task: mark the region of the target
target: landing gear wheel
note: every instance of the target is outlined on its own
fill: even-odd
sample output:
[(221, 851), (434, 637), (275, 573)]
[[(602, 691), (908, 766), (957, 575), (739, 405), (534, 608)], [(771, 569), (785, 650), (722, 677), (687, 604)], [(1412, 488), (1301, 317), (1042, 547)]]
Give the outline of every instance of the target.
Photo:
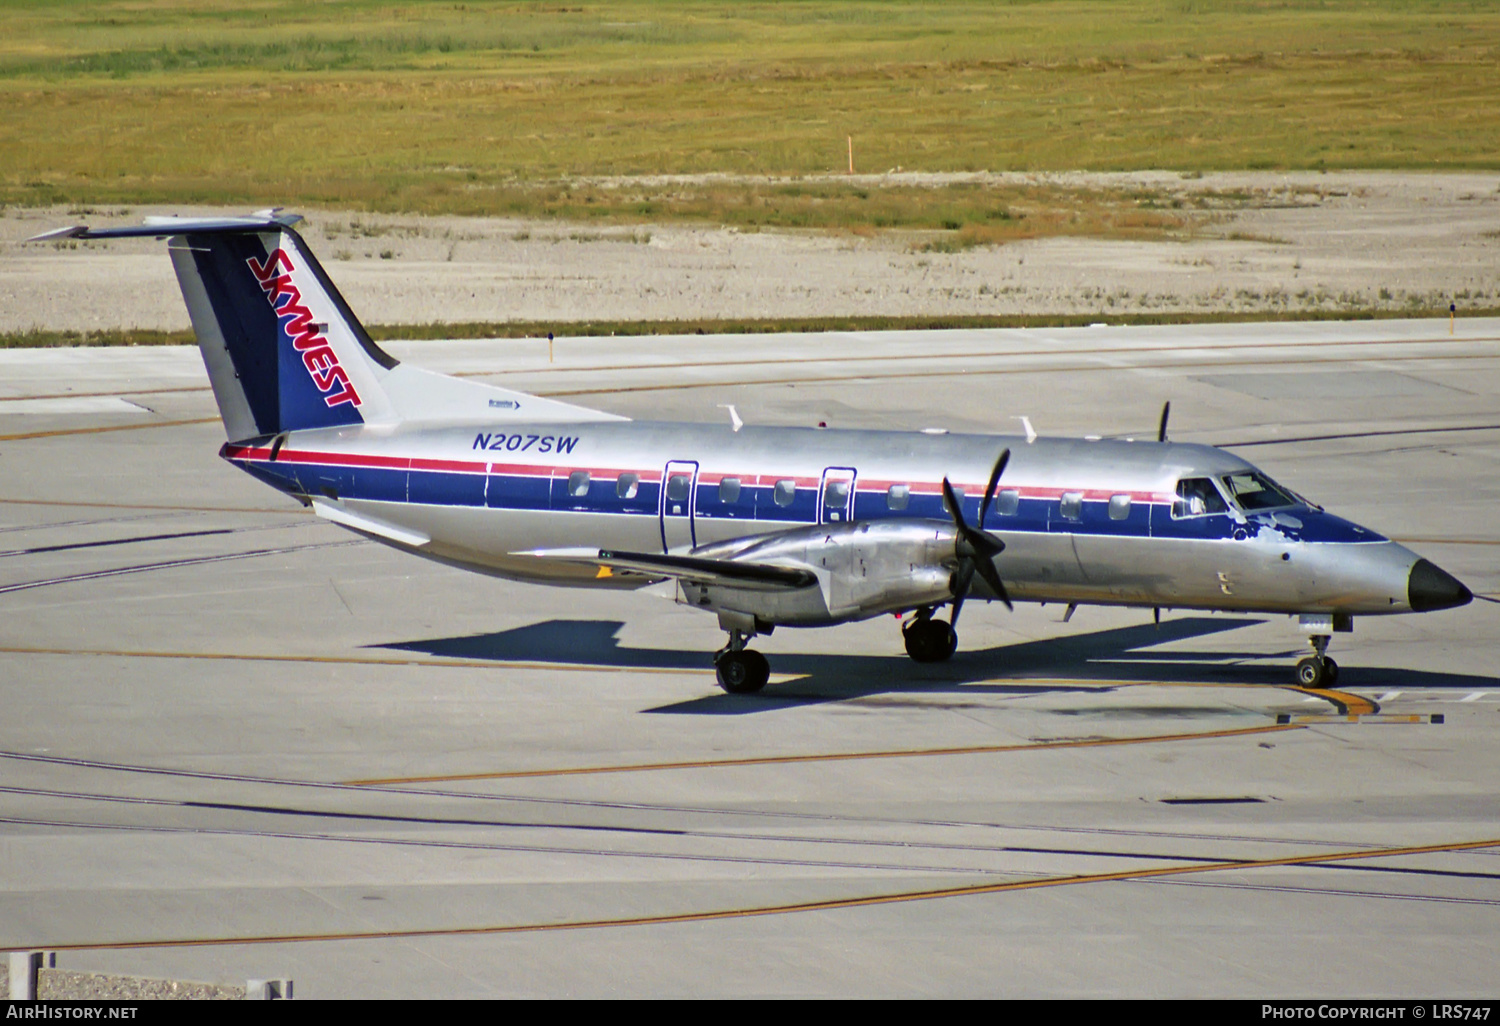
[(1330, 681), (1325, 665), (1326, 660), (1316, 657), (1307, 657), (1297, 662), (1296, 671), (1298, 683), (1304, 688), (1317, 688)]
[(941, 620), (917, 619), (912, 621), (903, 628), (903, 638), (908, 655), (918, 663), (930, 663), (946, 661), (955, 653), (957, 645), (957, 635), (949, 623)]
[(1337, 682), (1339, 673), (1339, 668), (1337, 663), (1331, 658), (1325, 657), (1323, 661), (1324, 665), (1323, 670), (1324, 675), (1323, 682), (1325, 686), (1332, 686)]
[(716, 661), (716, 674), (719, 685), (727, 692), (733, 694), (748, 694), (760, 691), (768, 681), (770, 671), (768, 661), (761, 653), (750, 649), (742, 649), (738, 651), (725, 652)]

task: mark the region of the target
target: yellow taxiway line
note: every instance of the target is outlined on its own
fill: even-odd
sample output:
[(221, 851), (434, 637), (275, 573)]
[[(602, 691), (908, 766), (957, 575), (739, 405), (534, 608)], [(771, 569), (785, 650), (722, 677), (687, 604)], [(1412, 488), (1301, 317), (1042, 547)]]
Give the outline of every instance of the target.
[(71, 943), (32, 943), (12, 945), (18, 949), (39, 948), (62, 951), (230, 946), (497, 935), (693, 923), (836, 910), (1106, 882), (1156, 879), (1237, 870), (1248, 870), (1484, 849), (1500, 846), (1500, 838), (1370, 850), (1343, 851), (1278, 858), (1225, 861), (1040, 878), (1024, 880), (742, 908), (601, 919), (463, 927), (404, 929), (201, 938)]
[(665, 770), (787, 764), (1003, 753), (1039, 750), (1102, 747), (1244, 736), (1298, 729), (1292, 725), (1278, 724), (1210, 731), (1115, 738), (1101, 738), (1032, 742), (1023, 744), (968, 746), (922, 749), (902, 749), (860, 752), (805, 754), (571, 768), (495, 772), (343, 781), (348, 785), (375, 787), (420, 784), (659, 771)]

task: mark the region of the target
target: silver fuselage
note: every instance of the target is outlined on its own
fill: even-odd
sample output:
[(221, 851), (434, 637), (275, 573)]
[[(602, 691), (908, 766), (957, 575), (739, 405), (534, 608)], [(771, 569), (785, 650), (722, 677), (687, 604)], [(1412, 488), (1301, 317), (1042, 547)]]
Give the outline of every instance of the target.
[[(940, 566), (951, 523), (940, 493), (943, 476), (964, 492), (964, 517), (974, 524), (989, 471), (1002, 447), (1013, 452), (998, 498), (982, 526), (1006, 544), (995, 566), (1015, 600), (1291, 613), (1383, 614), (1409, 611), (1408, 579), (1419, 557), (1396, 542), (1304, 503), (1269, 511), (1174, 515), (1177, 482), (1252, 470), (1250, 463), (1222, 450), (1194, 444), (868, 431), (624, 421), (570, 423), (355, 426), (296, 432), (286, 438), (272, 462), (269, 441), (225, 446), (224, 457), (285, 491), (329, 502), (368, 522), (401, 530), (365, 532), (407, 551), (472, 570), (534, 582), (604, 588), (641, 587), (643, 578), (605, 575), (573, 561), (546, 559), (547, 550), (589, 548), (678, 553), (734, 551), (756, 537), (805, 529), (793, 538), (849, 540), (851, 565), (903, 548), (859, 543), (859, 529), (919, 543), (926, 532)], [(814, 626), (930, 604), (944, 597), (935, 583), (930, 595), (841, 605), (829, 590), (774, 620)], [(976, 580), (975, 596), (994, 597)]]

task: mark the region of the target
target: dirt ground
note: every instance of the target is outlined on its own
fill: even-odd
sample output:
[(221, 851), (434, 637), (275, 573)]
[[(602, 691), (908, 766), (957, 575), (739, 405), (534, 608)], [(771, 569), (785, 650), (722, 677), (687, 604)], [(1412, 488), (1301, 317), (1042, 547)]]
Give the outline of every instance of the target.
[[(856, 181), (940, 184), (945, 181), (1044, 181), (1081, 187), (1156, 188), (1185, 200), (1197, 224), (1192, 240), (1154, 242), (1049, 237), (949, 253), (920, 251), (921, 238), (894, 232), (872, 237), (816, 232), (752, 232), (688, 226), (604, 227), (500, 219), (394, 216), (308, 210), (305, 235), (362, 320), (380, 324), (523, 320), (534, 321), (1084, 313), (1107, 316), (1131, 312), (1402, 309), (1500, 306), (1500, 173), (1229, 173), (1194, 176), (1157, 172), (1128, 174), (864, 176)], [(0, 333), (33, 329), (186, 328), (189, 324), (163, 246), (154, 240), (24, 245), (27, 237), (64, 224), (135, 224), (144, 213), (207, 213), (206, 209), (137, 208), (94, 211), (10, 208), (0, 218)]]

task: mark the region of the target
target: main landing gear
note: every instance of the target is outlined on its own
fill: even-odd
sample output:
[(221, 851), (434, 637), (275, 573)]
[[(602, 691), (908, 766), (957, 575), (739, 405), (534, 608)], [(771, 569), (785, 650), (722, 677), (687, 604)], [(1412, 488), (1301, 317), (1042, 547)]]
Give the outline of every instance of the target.
[(768, 682), (770, 670), (768, 662), (760, 652), (744, 647), (747, 639), (743, 631), (733, 628), (729, 633), (729, 644), (714, 656), (718, 684), (727, 692), (733, 694), (748, 694), (760, 691)]
[(908, 654), (914, 661), (921, 663), (945, 662), (955, 653), (957, 645), (957, 635), (950, 622), (932, 619), (933, 609), (922, 609), (902, 627), (903, 640)]
[(1304, 658), (1297, 663), (1296, 672), (1299, 685), (1305, 688), (1315, 688), (1330, 687), (1337, 682), (1339, 669), (1337, 663), (1325, 653), (1331, 638), (1329, 634), (1310, 635), (1309, 641), (1315, 653), (1313, 656)]

